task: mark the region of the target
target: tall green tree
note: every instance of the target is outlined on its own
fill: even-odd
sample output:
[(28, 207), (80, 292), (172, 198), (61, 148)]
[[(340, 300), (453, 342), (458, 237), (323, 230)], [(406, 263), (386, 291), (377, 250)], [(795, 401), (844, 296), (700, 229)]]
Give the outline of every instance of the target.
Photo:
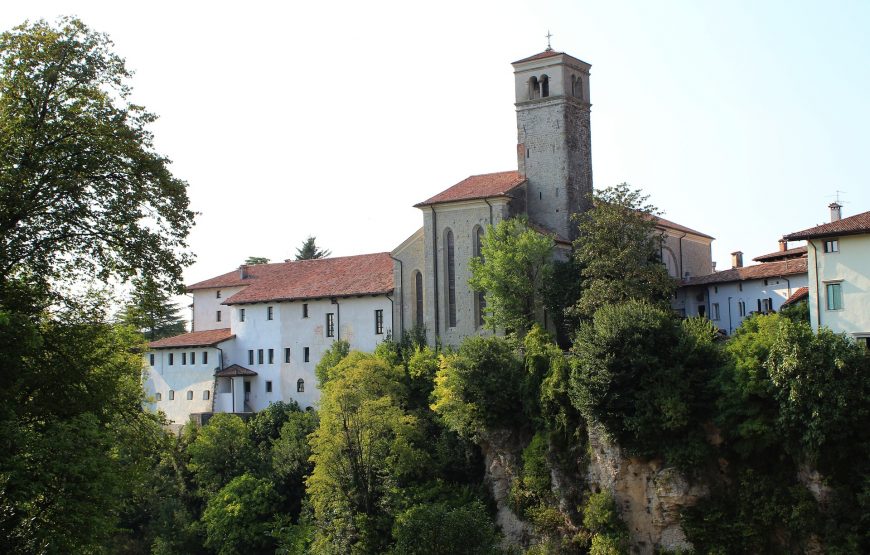
[(186, 331), (185, 322), (180, 314), (180, 309), (171, 299), (168, 293), (148, 274), (133, 279), (134, 287), (128, 301), (121, 312), (121, 321), (140, 331), (148, 341), (153, 341), (163, 338), (181, 334)]
[(62, 18), (55, 27), (44, 21), (24, 24), (0, 35), (0, 249), (0, 285), (21, 274), (44, 279), (131, 277), (148, 267), (163, 287), (180, 283), (182, 269), (190, 257), (182, 252), (195, 215), (189, 209), (185, 183), (169, 173), (169, 160), (154, 151), (149, 125), (157, 118), (130, 100), (129, 72), (122, 58), (112, 52), (109, 37), (91, 30), (78, 19)]
[(488, 326), (499, 327), (515, 331), (522, 335), (528, 331), (542, 312), (544, 304), (544, 284), (551, 271), (554, 243), (554, 239), (530, 228), (526, 220), (519, 218), (511, 218), (488, 228), (481, 245), (481, 257), (472, 259), (470, 266), (473, 277), (468, 281), (474, 290), (484, 292), (486, 303), (485, 317)]
[(580, 266), (584, 285), (574, 311), (581, 317), (590, 318), (600, 306), (638, 299), (667, 306), (675, 288), (675, 284), (660, 259), (660, 249), (663, 235), (656, 227), (657, 208), (647, 202), (649, 197), (623, 183), (593, 193), (592, 208), (579, 216), (579, 235), (574, 244), (576, 259)]
[(313, 236), (309, 236), (297, 250), (295, 256), (297, 260), (306, 260), (326, 258), (331, 255), (331, 251), (327, 249), (320, 249), (316, 244), (316, 238)]

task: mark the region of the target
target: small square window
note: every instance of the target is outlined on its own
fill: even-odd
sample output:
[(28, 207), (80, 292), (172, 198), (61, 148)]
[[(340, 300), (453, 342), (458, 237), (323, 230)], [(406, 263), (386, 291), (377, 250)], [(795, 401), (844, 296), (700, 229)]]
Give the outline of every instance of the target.
[(245, 322), (245, 319), (246, 311), (243, 307), (239, 312), (239, 318), (240, 322)]
[(188, 390), (186, 394), (187, 400), (193, 400), (193, 392), (192, 390)]
[(217, 322), (221, 322), (222, 320), (222, 315), (220, 310), (217, 310), (216, 313), (216, 320)]
[(248, 350), (248, 363), (249, 365), (253, 365), (254, 363), (254, 350)]
[(285, 348), (284, 351), (284, 362), (286, 363), (290, 363), (291, 361), (291, 349), (289, 348)]
[(203, 390), (202, 395), (202, 399), (207, 401), (208, 400), (210, 399), (210, 391), (208, 390)]
[(168, 356), (168, 365), (173, 365), (174, 363), (174, 355), (173, 353), (169, 353)]
[(310, 348), (308, 347), (304, 347), (303, 350), (303, 358), (304, 362), (310, 362)]
[(264, 350), (262, 349), (258, 349), (257, 354), (257, 363), (261, 365), (264, 364)]
[(334, 320), (334, 313), (326, 313), (326, 337), (334, 337), (335, 333)]
[(171, 401), (175, 399), (175, 394), (174, 390), (170, 390), (169, 392), (168, 399), (169, 400)]
[(158, 402), (162, 400), (162, 394), (159, 392), (158, 391), (155, 395), (155, 398)]
[(274, 349), (270, 349), (272, 348), (268, 349), (268, 363), (270, 364), (274, 364)]
[(308, 318), (309, 316), (308, 307), (308, 303), (303, 303), (302, 308), (302, 317), (304, 318)]
[(839, 252), (839, 247), (837, 238), (832, 240), (828, 240), (824, 242), (824, 253), (834, 253)]
[(267, 309), (267, 320), (273, 320), (273, 308), (272, 306), (268, 306)]
[(153, 367), (155, 363), (155, 356), (153, 353), (149, 353), (149, 365)]
[(265, 389), (266, 393), (272, 393), (272, 381), (267, 380), (265, 383)]
[(202, 354), (202, 364), (204, 365), (208, 364), (208, 353), (207, 351), (203, 351)]

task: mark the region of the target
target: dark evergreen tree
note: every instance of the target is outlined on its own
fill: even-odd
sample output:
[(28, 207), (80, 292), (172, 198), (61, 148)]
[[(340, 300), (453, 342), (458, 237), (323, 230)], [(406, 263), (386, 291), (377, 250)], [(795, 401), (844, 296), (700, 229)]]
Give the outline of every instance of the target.
[(316, 244), (316, 238), (313, 236), (309, 236), (303, 243), (301, 247), (297, 249), (296, 256), (296, 260), (306, 260), (326, 258), (331, 255), (331, 251), (329, 250), (320, 249)]
[(180, 308), (172, 302), (168, 294), (149, 275), (134, 279), (134, 287), (129, 300), (122, 311), (120, 320), (124, 323), (130, 325), (141, 332), (149, 342), (163, 338), (181, 334), (186, 331), (185, 323), (180, 314)]

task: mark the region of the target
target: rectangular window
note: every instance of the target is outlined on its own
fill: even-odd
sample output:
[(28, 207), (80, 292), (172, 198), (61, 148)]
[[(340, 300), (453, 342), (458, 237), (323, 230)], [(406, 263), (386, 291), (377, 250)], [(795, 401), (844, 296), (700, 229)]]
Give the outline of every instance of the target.
[(193, 392), (192, 390), (188, 390), (186, 394), (187, 401), (188, 400), (193, 400)]
[(334, 313), (326, 313), (326, 337), (334, 337)]
[(191, 351), (193, 352), (190, 352), (190, 364), (193, 365), (195, 364), (195, 352)]
[(203, 390), (202, 399), (205, 400), (209, 400), (210, 396), (210, 391), (208, 390)]
[(743, 291), (743, 285), (741, 281), (739, 284), (738, 282), (738, 289), (739, 291)]
[(310, 348), (308, 347), (304, 347), (303, 350), (303, 359), (305, 363), (310, 362)]
[(711, 320), (718, 321), (720, 318), (719, 303), (712, 303), (711, 308)]
[(264, 350), (262, 349), (258, 349), (257, 354), (257, 363), (262, 365), (264, 362)]
[(217, 322), (221, 322), (222, 318), (222, 315), (220, 310), (217, 310), (216, 313), (216, 320)]
[(161, 401), (162, 399), (162, 394), (159, 392), (157, 392), (156, 395), (156, 401)]
[(187, 354), (185, 353), (181, 353), (181, 365), (186, 365), (187, 363)]
[(154, 366), (155, 362), (155, 355), (152, 353), (150, 353), (149, 356), (149, 362), (150, 366)]
[(375, 309), (375, 334), (383, 334), (383, 309)]
[(826, 290), (827, 310), (841, 310), (843, 307), (841, 283), (828, 283), (826, 286)]
[(759, 303), (760, 303), (759, 309), (762, 313), (766, 314), (772, 311), (772, 299), (768, 298), (766, 299), (760, 299)]
[(217, 290), (216, 293), (216, 298), (221, 298), (221, 290)]
[(202, 364), (204, 365), (208, 364), (208, 353), (207, 351), (203, 351), (202, 354)]
[(303, 303), (302, 308), (302, 317), (304, 318), (308, 318), (309, 316), (308, 307), (308, 303)]
[(249, 365), (253, 365), (254, 363), (254, 351), (252, 350), (248, 350), (248, 363)]
[(174, 363), (174, 355), (173, 353), (169, 353), (168, 356), (168, 365), (173, 365)]
[(267, 320), (273, 320), (273, 308), (272, 306), (268, 306), (267, 309)]
[(168, 400), (174, 400), (175, 396), (175, 394), (174, 390), (171, 390), (169, 391)]
[(717, 294), (718, 294), (718, 286), (714, 286), (714, 293)]
[(246, 316), (244, 307), (239, 311), (239, 318), (240, 322), (245, 322), (245, 316)]
[(266, 393), (271, 393), (272, 391), (272, 381), (268, 381), (268, 379), (265, 383), (265, 389)]
[(746, 309), (745, 302), (743, 301), (739, 301), (738, 304), (738, 315), (741, 317), (745, 317), (746, 313)]
[(285, 348), (284, 350), (285, 358), (284, 356), (285, 362), (286, 363), (290, 363), (291, 361), (291, 349), (289, 348)]
[(270, 349), (272, 348), (268, 349), (268, 363), (270, 364), (274, 364), (274, 349)]
[(837, 238), (832, 240), (828, 240), (824, 242), (824, 253), (834, 253), (839, 252), (839, 247)]

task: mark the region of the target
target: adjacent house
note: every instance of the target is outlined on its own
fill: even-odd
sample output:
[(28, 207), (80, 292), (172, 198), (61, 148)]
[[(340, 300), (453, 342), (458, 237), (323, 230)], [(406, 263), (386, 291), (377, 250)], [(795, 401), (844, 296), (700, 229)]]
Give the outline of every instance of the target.
[(846, 333), (865, 343), (870, 342), (870, 211), (845, 218), (841, 218), (841, 207), (837, 202), (829, 205), (831, 216), (831, 222), (785, 235), (786, 240), (807, 240), (808, 292), (811, 325), (816, 330), (824, 326), (836, 332)]

